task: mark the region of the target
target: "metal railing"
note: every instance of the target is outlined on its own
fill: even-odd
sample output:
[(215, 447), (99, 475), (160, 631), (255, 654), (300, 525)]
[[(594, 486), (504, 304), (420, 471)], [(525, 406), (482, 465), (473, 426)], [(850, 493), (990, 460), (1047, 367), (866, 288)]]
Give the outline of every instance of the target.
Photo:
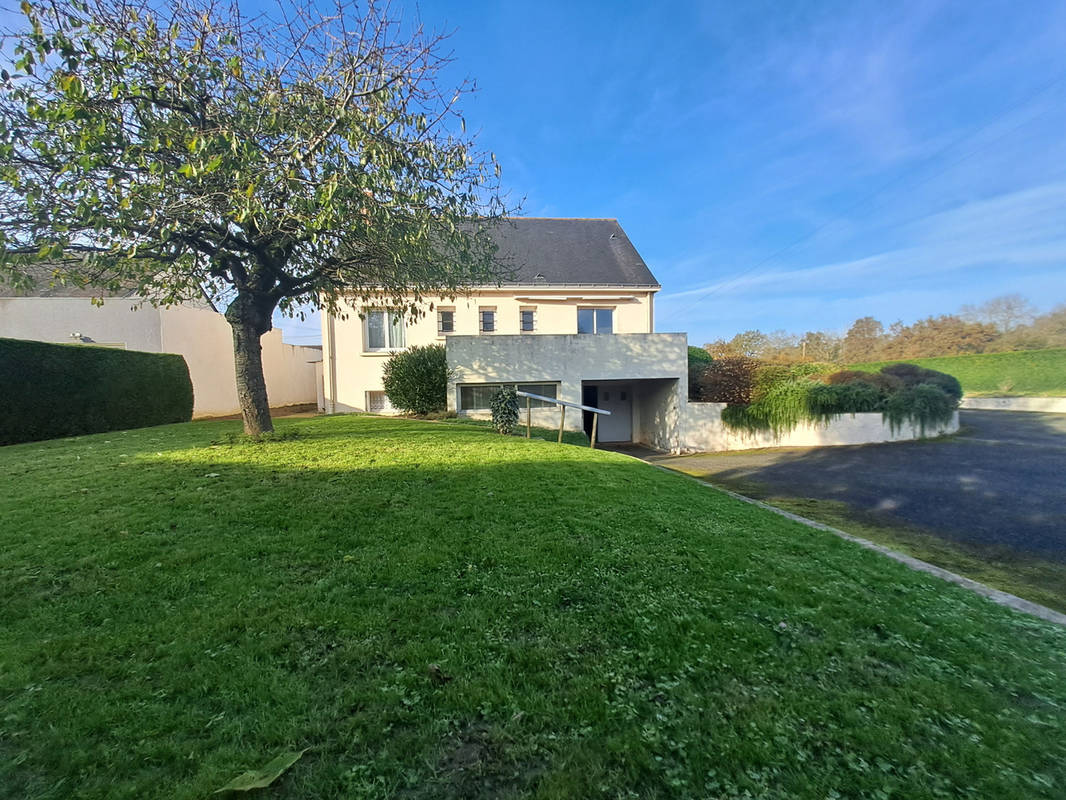
[(517, 391), (517, 396), (526, 398), (526, 438), (531, 438), (531, 400), (534, 399), (556, 405), (560, 408), (561, 414), (558, 435), (558, 442), (562, 443), (566, 412), (566, 408), (569, 407), (593, 413), (593, 420), (590, 441), (590, 447), (594, 449), (596, 444), (598, 421), (599, 415), (611, 415), (610, 411), (559, 399), (522, 391)]

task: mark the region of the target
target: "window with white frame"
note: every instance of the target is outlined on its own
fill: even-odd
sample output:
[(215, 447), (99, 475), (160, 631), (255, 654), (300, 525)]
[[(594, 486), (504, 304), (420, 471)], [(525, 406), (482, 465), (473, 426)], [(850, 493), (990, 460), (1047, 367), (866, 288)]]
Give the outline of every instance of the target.
[(455, 332), (455, 308), (438, 308), (437, 315), (437, 326), (438, 336), (444, 336)]
[(495, 307), (481, 307), (479, 310), (479, 333), (493, 333), (496, 329), (496, 311)]
[(384, 391), (366, 391), (366, 410), (371, 413), (381, 413), (395, 410), (394, 409)]
[(401, 313), (396, 311), (375, 310), (366, 312), (364, 323), (364, 335), (365, 350), (372, 351), (399, 350), (405, 346), (403, 317)]
[(525, 307), (520, 309), (520, 331), (524, 333), (535, 332), (536, 328), (536, 312), (534, 307)]
[[(468, 384), (459, 386), (459, 410), (464, 411), (490, 409), (492, 396), (501, 388), (505, 386), (515, 386), (517, 390), (552, 398), (557, 398), (558, 383), (516, 384), (486, 383), (484, 384)], [(530, 398), (530, 408), (555, 407), (554, 403)], [(519, 404), (524, 407), (526, 401), (519, 397)]]
[(613, 308), (578, 308), (578, 334), (613, 334)]

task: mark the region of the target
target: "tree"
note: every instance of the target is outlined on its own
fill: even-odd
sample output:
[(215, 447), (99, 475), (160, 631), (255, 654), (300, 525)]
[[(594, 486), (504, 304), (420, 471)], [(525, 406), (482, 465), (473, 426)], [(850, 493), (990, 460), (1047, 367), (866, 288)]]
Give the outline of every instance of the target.
[(0, 270), (15, 285), (29, 280), (25, 264), (38, 260), (52, 265), (55, 281), (133, 290), (164, 306), (205, 295), (224, 311), (233, 331), (238, 393), (248, 434), (272, 430), (261, 359), (260, 337), (271, 329), (274, 310), (296, 315), (305, 303), (339, 314), (344, 298), (378, 299), (411, 313), (420, 313), (423, 297), (496, 281), (501, 274), (489, 233), (508, 210), (499, 192), (499, 170), (492, 155), (475, 150), (455, 101), (471, 86), (445, 90), (440, 75), (442, 38), (403, 26), (370, 5), (361, 16), (344, 0), (326, 17), (308, 8), (279, 7), (280, 19), (242, 17), (238, 6), (200, 0), (161, 4), (148, 0), (83, 0), (60, 4), (29, 0), (22, 5), (29, 26), (13, 35), (15, 68), (0, 75)]
[(853, 323), (845, 336), (843, 343), (844, 358), (850, 362), (870, 361), (876, 359), (884, 342), (885, 333), (883, 324), (871, 316), (867, 316), (858, 319)]
[(833, 362), (839, 359), (842, 339), (837, 335), (820, 331), (814, 332), (807, 331), (800, 341), (801, 352), (804, 360), (810, 361)]
[(1030, 324), (1036, 315), (1036, 310), (1027, 298), (1016, 293), (995, 297), (978, 306), (964, 305), (960, 310), (961, 317), (970, 322), (987, 323), (993, 325), (1002, 333), (1007, 333), (1022, 325)]
[(919, 320), (908, 327), (896, 322), (891, 328), (892, 336), (886, 344), (882, 355), (886, 358), (908, 358), (984, 352), (999, 335), (995, 328), (989, 324), (966, 321), (954, 315), (942, 315)]

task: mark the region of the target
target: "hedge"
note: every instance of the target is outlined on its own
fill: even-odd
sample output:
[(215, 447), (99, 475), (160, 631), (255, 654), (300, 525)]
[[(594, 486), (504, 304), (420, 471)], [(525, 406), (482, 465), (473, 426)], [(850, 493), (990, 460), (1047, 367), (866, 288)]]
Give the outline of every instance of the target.
[(187, 421), (192, 418), (193, 391), (188, 369), (183, 356), (88, 346), (0, 338), (0, 445)]

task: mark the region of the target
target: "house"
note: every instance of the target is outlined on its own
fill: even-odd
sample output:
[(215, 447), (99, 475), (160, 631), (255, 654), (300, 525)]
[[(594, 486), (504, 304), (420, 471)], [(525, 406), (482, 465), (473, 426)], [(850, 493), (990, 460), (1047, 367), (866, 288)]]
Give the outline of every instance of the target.
[[(389, 354), (413, 345), (445, 344), (452, 377), (448, 386), (448, 408), (463, 416), (488, 417), (490, 397), (499, 386), (509, 384), (537, 394), (610, 410), (599, 422), (598, 439), (604, 442), (643, 442), (667, 451), (680, 448), (680, 426), (687, 400), (687, 337), (683, 333), (655, 333), (654, 298), (661, 287), (616, 219), (515, 218), (493, 230), (498, 259), (511, 270), (507, 283), (478, 287), (461, 296), (427, 298), (433, 310), (422, 317), (406, 317), (389, 307), (348, 303), (339, 315), (323, 315), (323, 362), (326, 411), (391, 411), (383, 390), (382, 371)], [(559, 425), (559, 410), (554, 404), (532, 401), (534, 424)], [(592, 415), (571, 412), (566, 418), (567, 429), (590, 428)]]
[[(0, 337), (63, 343), (82, 343), (153, 352), (177, 353), (186, 358), (194, 391), (194, 417), (227, 415), (241, 412), (236, 391), (232, 330), (226, 319), (206, 303), (157, 308), (131, 292), (105, 297), (102, 306), (90, 302), (100, 289), (66, 285), (51, 286), (51, 271), (40, 268), (34, 288), (24, 293), (0, 283)], [(319, 395), (320, 380), (316, 375), (322, 355), (320, 349), (283, 344), (281, 331), (273, 330), (262, 338), (264, 371), (271, 405), (278, 406), (315, 403)]]

